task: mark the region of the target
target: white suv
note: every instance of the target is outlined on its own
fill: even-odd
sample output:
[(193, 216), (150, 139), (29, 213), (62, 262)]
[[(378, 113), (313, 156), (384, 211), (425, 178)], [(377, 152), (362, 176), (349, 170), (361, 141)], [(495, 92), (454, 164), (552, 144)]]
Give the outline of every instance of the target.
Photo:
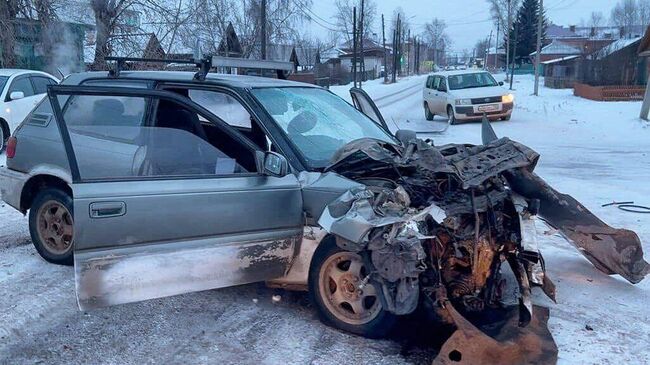
[(451, 124), (455, 124), (461, 121), (481, 120), (484, 114), (491, 120), (510, 120), (514, 106), (514, 96), (502, 87), (503, 82), (497, 82), (489, 72), (462, 70), (434, 73), (428, 77), (423, 93), (425, 115), (427, 120), (432, 120), (436, 114), (448, 117)]
[(51, 75), (43, 72), (37, 71), (13, 69), (0, 69), (0, 153), (4, 150), (6, 142), (16, 128), (45, 95), (48, 85), (53, 84), (57, 84), (58, 80)]

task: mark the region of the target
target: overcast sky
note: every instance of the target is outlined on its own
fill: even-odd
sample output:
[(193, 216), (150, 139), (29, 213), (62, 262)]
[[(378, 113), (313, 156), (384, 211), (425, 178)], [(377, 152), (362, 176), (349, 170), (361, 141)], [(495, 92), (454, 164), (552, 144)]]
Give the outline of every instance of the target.
[[(448, 25), (448, 32), (453, 42), (453, 51), (460, 51), (464, 49), (472, 49), (479, 38), (487, 38), (491, 29), (497, 30), (489, 18), (489, 6), (486, 0), (375, 0), (378, 6), (378, 22), (375, 28), (377, 32), (381, 33), (381, 13), (385, 14), (387, 24), (389, 23), (394, 9), (400, 5), (408, 17), (412, 17), (412, 32), (419, 33), (423, 30), (423, 24), (436, 17), (444, 19)], [(601, 11), (608, 20), (611, 10), (618, 0), (544, 0), (548, 18), (556, 24), (563, 25), (579, 24), (582, 18), (587, 19), (592, 11)], [(335, 23), (333, 17), (335, 0), (315, 0), (311, 11), (322, 19), (314, 18), (309, 31), (313, 36), (326, 38), (329, 31), (324, 27), (332, 27), (331, 23)]]

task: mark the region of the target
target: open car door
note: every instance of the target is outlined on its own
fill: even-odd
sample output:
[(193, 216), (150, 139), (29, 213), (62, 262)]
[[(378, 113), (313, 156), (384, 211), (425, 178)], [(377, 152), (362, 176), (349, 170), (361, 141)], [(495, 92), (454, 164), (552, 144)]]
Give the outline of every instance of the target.
[(375, 103), (365, 91), (359, 88), (351, 88), (350, 90), (351, 98), (356, 109), (360, 111), (371, 119), (390, 134), (393, 134), (388, 127), (384, 119)]
[[(180, 95), (166, 91), (86, 86), (51, 86), (48, 91), (68, 158), (73, 182), (74, 248), (75, 281), (79, 308), (86, 309), (279, 278), (286, 272), (303, 229), (302, 200), (299, 182), (294, 175), (268, 176), (261, 173), (260, 154), (251, 142), (203, 108)], [(207, 137), (198, 121), (199, 115), (220, 131)], [(70, 95), (63, 111), (58, 97)]]

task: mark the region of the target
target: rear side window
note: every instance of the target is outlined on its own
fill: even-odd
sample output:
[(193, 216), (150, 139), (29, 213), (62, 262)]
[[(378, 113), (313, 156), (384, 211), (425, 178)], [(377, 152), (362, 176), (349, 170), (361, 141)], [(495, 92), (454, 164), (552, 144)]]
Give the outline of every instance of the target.
[(143, 124), (146, 107), (145, 98), (93, 96), (84, 95), (72, 97), (68, 103), (64, 113), (64, 117), (68, 126), (84, 126), (88, 125), (119, 126), (124, 126), (135, 127)]
[(16, 92), (18, 91), (23, 92), (25, 97), (34, 96), (34, 90), (30, 81), (28, 77), (22, 77), (13, 81), (7, 94), (7, 101), (11, 100), (9, 97), (12, 92)]
[(53, 84), (55, 84), (55, 81), (49, 78), (40, 76), (32, 76), (31, 78), (33, 85), (35, 94), (43, 94), (47, 92), (47, 86)]
[(440, 86), (441, 78), (439, 77), (434, 77), (432, 88), (436, 90), (439, 90)]
[(435, 79), (431, 76), (427, 78), (426, 88), (431, 89), (433, 88), (433, 79)]

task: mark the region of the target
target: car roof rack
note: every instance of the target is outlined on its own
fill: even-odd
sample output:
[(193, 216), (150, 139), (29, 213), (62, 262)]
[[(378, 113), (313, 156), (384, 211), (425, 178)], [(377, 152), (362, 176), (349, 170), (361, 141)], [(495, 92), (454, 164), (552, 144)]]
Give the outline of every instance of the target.
[(105, 57), (105, 61), (115, 61), (115, 67), (109, 71), (109, 76), (117, 78), (125, 67), (126, 62), (149, 63), (176, 64), (183, 64), (194, 65), (199, 69), (194, 76), (194, 80), (204, 81), (212, 65), (212, 60), (210, 56), (199, 60), (193, 59), (158, 59), (144, 58), (122, 57)]

